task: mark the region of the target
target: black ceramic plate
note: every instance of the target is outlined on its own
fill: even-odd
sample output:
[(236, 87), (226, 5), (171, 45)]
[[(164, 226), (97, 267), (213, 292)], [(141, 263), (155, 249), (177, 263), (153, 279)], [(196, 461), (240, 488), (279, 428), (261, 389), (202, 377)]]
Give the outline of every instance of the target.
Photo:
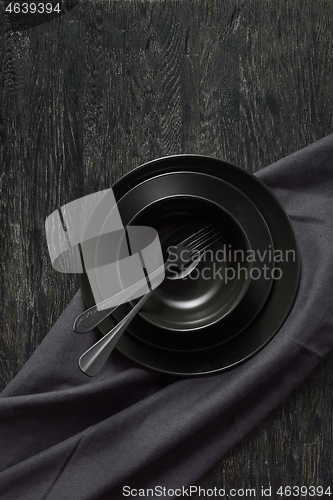
[[(259, 315), (242, 333), (225, 343), (203, 351), (187, 352), (171, 352), (144, 343), (126, 332), (117, 344), (118, 350), (131, 359), (149, 368), (165, 373), (182, 376), (188, 376), (208, 374), (231, 368), (248, 359), (265, 346), (279, 330), (287, 317), (293, 304), (297, 291), (300, 265), (298, 247), (292, 226), (285, 211), (273, 193), (258, 179), (244, 170), (229, 163), (214, 158), (195, 155), (178, 155), (155, 160), (133, 170), (112, 187), (117, 200), (141, 183), (156, 175), (187, 171), (207, 174), (228, 182), (245, 194), (256, 206), (264, 217), (271, 234), (275, 251), (281, 252), (282, 260), (274, 265), (283, 274), (279, 280), (274, 280), (269, 297)], [(88, 308), (94, 303), (86, 275), (81, 275), (82, 292)], [(104, 324), (101, 329), (103, 334), (106, 330)], [(109, 325), (116, 324), (109, 318)]]
[[(262, 256), (262, 260), (253, 264), (258, 270), (260, 277), (255, 273), (245, 296), (236, 309), (230, 314), (203, 332), (183, 331), (166, 331), (146, 322), (150, 316), (150, 311), (149, 307), (134, 319), (127, 330), (138, 338), (151, 344), (165, 349), (189, 351), (208, 348), (226, 341), (238, 334), (253, 321), (263, 306), (268, 296), (272, 282), (271, 272), (274, 267), (274, 263), (269, 257), (273, 247), (272, 239), (267, 226), (263, 218), (252, 202), (237, 189), (230, 185), (212, 176), (198, 173), (184, 172), (157, 176), (142, 183), (124, 196), (118, 202), (118, 207), (124, 224), (128, 224), (137, 213), (143, 210), (140, 220), (134, 219), (134, 223), (155, 227), (163, 237), (163, 226), (171, 233), (177, 225), (187, 222), (180, 217), (186, 217), (186, 206), (184, 202), (181, 215), (175, 199), (168, 198), (163, 221), (155, 220), (152, 213), (145, 214), (151, 204), (166, 197), (181, 195), (201, 196), (220, 205), (236, 218), (246, 233), (249, 239), (251, 249)], [(205, 286), (212, 284), (197, 280), (197, 284), (201, 286), (201, 296), (196, 297), (197, 301), (202, 302), (207, 291)], [(124, 304), (113, 317), (119, 321), (129, 309), (129, 305)], [(180, 293), (183, 284), (186, 289), (186, 283), (172, 282), (164, 285), (178, 288)], [(188, 210), (196, 220), (199, 216), (189, 200)], [(103, 326), (105, 333), (111, 327), (111, 323)], [(177, 314), (171, 307), (170, 314)], [(168, 296), (167, 301), (172, 301), (172, 297)], [(161, 294), (166, 291), (161, 288)], [(157, 289), (156, 295), (160, 294)]]

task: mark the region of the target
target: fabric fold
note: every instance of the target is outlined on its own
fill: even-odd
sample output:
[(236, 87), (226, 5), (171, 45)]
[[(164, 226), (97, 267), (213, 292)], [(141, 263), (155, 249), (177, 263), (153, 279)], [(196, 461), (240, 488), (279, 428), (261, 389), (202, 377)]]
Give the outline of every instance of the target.
[(193, 484), (229, 450), (275, 408), (306, 376), (333, 347), (333, 311), (331, 305), (331, 293), (333, 274), (333, 261), (331, 257), (331, 236), (333, 228), (333, 134), (258, 172), (258, 176), (279, 198), (291, 218), (299, 244), (301, 260), (301, 278), (294, 307), (281, 329), (268, 345), (251, 359), (232, 370), (211, 376), (179, 379), (151, 371), (114, 352), (100, 375), (94, 378), (87, 378), (77, 367), (78, 357), (100, 337), (97, 330), (85, 335), (75, 334), (72, 330), (74, 319), (85, 309), (80, 290), (33, 355), (0, 396), (0, 497), (5, 500), (16, 498), (23, 500), (102, 500), (124, 498), (124, 487), (154, 489), (158, 484), (170, 490)]

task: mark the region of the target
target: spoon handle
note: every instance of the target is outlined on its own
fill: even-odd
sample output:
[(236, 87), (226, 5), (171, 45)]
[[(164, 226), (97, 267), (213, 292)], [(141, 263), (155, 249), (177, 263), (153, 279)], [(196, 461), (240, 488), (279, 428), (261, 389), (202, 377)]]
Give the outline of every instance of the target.
[(139, 292), (141, 294), (142, 287), (145, 287), (145, 291), (147, 288), (147, 281), (145, 276), (145, 278), (116, 294), (94, 305), (80, 314), (76, 319), (73, 326), (73, 330), (78, 333), (86, 333), (97, 326), (107, 317), (115, 311), (117, 307), (127, 302)]
[(101, 371), (114, 348), (121, 336), (137, 313), (149, 298), (152, 294), (152, 290), (150, 290), (120, 322), (95, 344), (82, 355), (79, 360), (79, 367), (87, 376), (95, 376)]
[(73, 326), (73, 330), (78, 333), (85, 333), (89, 331), (99, 325), (102, 321), (116, 310), (118, 306), (113, 307), (100, 310), (98, 310), (98, 305), (94, 305), (79, 315), (76, 319)]

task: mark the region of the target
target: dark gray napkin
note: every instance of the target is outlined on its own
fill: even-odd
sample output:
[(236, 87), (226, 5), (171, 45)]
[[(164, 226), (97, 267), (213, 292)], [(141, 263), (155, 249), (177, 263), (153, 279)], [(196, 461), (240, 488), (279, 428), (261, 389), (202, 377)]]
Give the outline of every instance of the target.
[[(230, 371), (212, 376), (189, 379), (175, 379), (144, 369), (115, 351), (100, 376), (88, 379), (77, 367), (77, 359), (99, 336), (97, 331), (84, 335), (75, 335), (72, 330), (73, 321), (84, 308), (81, 292), (77, 294), (34, 354), (2, 393), (0, 399), (0, 498), (27, 500), (125, 499), (123, 485), (133, 488), (153, 488), (157, 486), (174, 489), (193, 484), (233, 446), (267, 415), (281, 400), (301, 382), (333, 346), (333, 315), (332, 300), (333, 260), (331, 254), (333, 227), (333, 134), (261, 171), (257, 174), (277, 195), (285, 207), (293, 223), (299, 243), (302, 264), (300, 285), (295, 304), (282, 329), (267, 346), (249, 361)], [(148, 498), (160, 498), (157, 494)]]

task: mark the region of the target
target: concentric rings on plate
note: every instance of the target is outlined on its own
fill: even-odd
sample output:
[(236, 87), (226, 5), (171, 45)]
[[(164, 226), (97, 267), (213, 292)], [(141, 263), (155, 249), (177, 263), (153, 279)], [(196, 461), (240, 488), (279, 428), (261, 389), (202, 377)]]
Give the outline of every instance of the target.
[[(144, 182), (132, 190), (117, 203), (124, 223), (129, 223), (134, 216), (145, 207), (166, 196), (178, 196), (185, 192), (189, 195), (196, 196), (200, 195), (204, 198), (219, 204), (234, 216), (241, 225), (249, 238), (251, 249), (258, 253), (263, 258), (256, 264), (261, 275), (257, 279), (253, 279), (245, 296), (234, 312), (205, 331), (204, 335), (196, 334), (192, 331), (182, 332), (161, 332), (142, 322), (142, 318), (138, 316), (129, 326), (128, 331), (138, 338), (156, 346), (168, 349), (189, 351), (208, 348), (223, 343), (241, 332), (257, 315), (267, 299), (272, 283), (271, 272), (274, 264), (269, 257), (267, 250), (273, 248), (273, 243), (267, 226), (263, 218), (252, 202), (237, 189), (230, 185), (211, 176), (189, 172), (158, 176)], [(172, 225), (181, 223), (181, 219), (175, 216), (172, 206), (172, 198), (170, 198), (170, 213), (165, 213), (164, 224), (168, 230), (172, 230)], [(125, 304), (115, 316), (118, 321), (129, 306)], [(159, 225), (150, 218), (145, 223), (159, 229)], [(193, 217), (198, 217), (193, 207)], [(265, 276), (264, 268), (269, 271)]]
[[(210, 333), (209, 345), (201, 340), (190, 350), (176, 350), (175, 343), (161, 334), (162, 329), (153, 325), (141, 315), (119, 341), (116, 347), (126, 356), (147, 367), (158, 371), (175, 375), (186, 376), (208, 374), (231, 368), (246, 360), (267, 344), (277, 332), (285, 320), (293, 304), (297, 290), (299, 275), (299, 257), (296, 239), (289, 219), (282, 206), (272, 192), (254, 176), (240, 168), (218, 159), (194, 155), (182, 155), (159, 159), (134, 169), (112, 187), (125, 225), (142, 209), (160, 196), (164, 196), (168, 185), (168, 195), (183, 195), (193, 194), (193, 188), (196, 195), (217, 202), (235, 216), (245, 230), (253, 247), (251, 240), (256, 233), (258, 239), (254, 247), (267, 251), (263, 259), (277, 251), (281, 255), (288, 255), (290, 259), (281, 259), (277, 262), (268, 257), (271, 270), (276, 270), (275, 276), (280, 278), (270, 282), (260, 301), (258, 297), (261, 287), (255, 293), (252, 286), (257, 280), (252, 280), (248, 292), (232, 314), (206, 329)], [(84, 298), (88, 307), (94, 304), (87, 278), (82, 274), (81, 286)], [(261, 223), (257, 225), (248, 224), (246, 230), (243, 225), (249, 216), (249, 207), (253, 207), (252, 213), (258, 213)], [(232, 206), (226, 206), (227, 197), (221, 196), (222, 186), (229, 188), (224, 193), (238, 192), (241, 205), (229, 194)], [(114, 318), (109, 318), (100, 325), (101, 333), (106, 333), (115, 323)], [(241, 307), (246, 311), (253, 311), (253, 317), (242, 323)], [(253, 303), (257, 303), (257, 311), (254, 315)], [(200, 183), (194, 181), (200, 177)], [(230, 324), (224, 323), (230, 319)], [(184, 333), (189, 335), (191, 330)]]

